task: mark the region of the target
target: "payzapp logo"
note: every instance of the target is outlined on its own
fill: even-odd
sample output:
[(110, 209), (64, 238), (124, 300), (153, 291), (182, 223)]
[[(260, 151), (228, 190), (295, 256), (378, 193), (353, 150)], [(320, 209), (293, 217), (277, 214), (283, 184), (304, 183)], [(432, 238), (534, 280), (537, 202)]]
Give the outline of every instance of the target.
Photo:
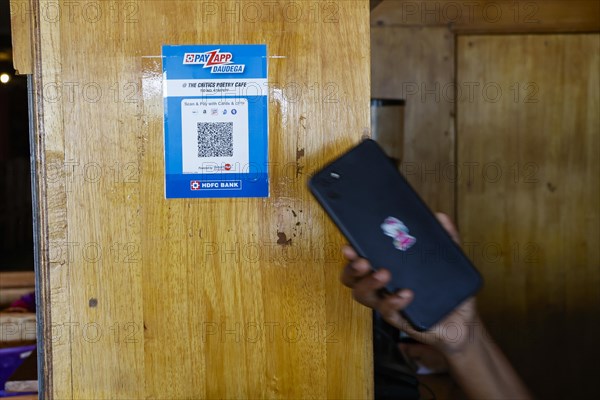
[(220, 52), (220, 49), (219, 49), (201, 53), (184, 53), (183, 65), (203, 65), (203, 68), (211, 68), (211, 73), (243, 73), (245, 68), (245, 64), (233, 64), (233, 57), (232, 53), (226, 52)]

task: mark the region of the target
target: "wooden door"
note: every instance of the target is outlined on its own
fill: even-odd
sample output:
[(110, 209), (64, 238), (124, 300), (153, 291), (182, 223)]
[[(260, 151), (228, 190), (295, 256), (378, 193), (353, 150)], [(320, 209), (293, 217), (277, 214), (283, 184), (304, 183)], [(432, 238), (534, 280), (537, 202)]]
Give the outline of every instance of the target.
[(457, 83), (471, 83), (473, 96), (463, 95), (457, 104), (457, 159), (461, 174), (458, 180), (458, 220), (463, 236), (463, 246), (484, 275), (487, 284), (479, 297), (480, 310), (495, 337), (528, 383), (540, 398), (589, 398), (597, 391), (595, 372), (600, 353), (595, 343), (600, 335), (600, 186), (600, 99), (599, 95), (600, 35), (596, 34), (547, 35), (477, 36), (459, 37), (457, 47)]
[[(16, 1), (12, 3), (16, 58), (20, 72), (32, 72), (37, 236), (37, 248), (44, 372), (42, 392), (53, 398), (368, 398), (372, 396), (370, 312), (355, 303), (339, 282), (341, 237), (306, 190), (307, 175), (369, 132), (369, 3), (365, 0), (316, 2), (144, 1), (65, 3), (44, 0)], [(264, 199), (166, 200), (164, 196), (163, 122), (161, 44), (222, 44), (267, 44), (269, 57), (269, 143), (271, 196)]]

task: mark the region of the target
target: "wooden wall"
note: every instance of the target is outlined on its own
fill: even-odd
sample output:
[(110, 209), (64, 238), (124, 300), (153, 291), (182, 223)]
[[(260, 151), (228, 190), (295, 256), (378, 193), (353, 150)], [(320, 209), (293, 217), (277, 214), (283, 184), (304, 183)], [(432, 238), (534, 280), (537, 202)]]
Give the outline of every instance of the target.
[[(596, 392), (594, 375), (599, 354), (596, 337), (600, 336), (600, 203), (598, 177), (600, 173), (599, 33), (600, 29), (600, 3), (584, 1), (470, 2), (385, 0), (372, 11), (372, 96), (404, 99), (406, 103), (404, 164), (400, 167), (432, 209), (454, 214), (463, 238), (463, 248), (483, 273), (486, 282), (478, 303), (484, 321), (537, 396), (544, 399), (591, 398)], [(488, 13), (493, 9), (501, 12), (497, 18)]]
[[(13, 20), (32, 18), (34, 124), (39, 230), (39, 264), (45, 371), (43, 393), (54, 398), (368, 398), (372, 396), (370, 312), (356, 303), (337, 280), (342, 261), (338, 250), (343, 240), (305, 189), (308, 174), (369, 132), (369, 4), (366, 0), (307, 2), (248, 3), (236, 1), (161, 1), (95, 2), (92, 10), (43, 0), (28, 2), (13, 1)], [(267, 199), (209, 200), (164, 200), (163, 130), (161, 44), (267, 43), (269, 56), (271, 196)], [(28, 34), (19, 34), (24, 42), (15, 46), (23, 71), (27, 70)]]

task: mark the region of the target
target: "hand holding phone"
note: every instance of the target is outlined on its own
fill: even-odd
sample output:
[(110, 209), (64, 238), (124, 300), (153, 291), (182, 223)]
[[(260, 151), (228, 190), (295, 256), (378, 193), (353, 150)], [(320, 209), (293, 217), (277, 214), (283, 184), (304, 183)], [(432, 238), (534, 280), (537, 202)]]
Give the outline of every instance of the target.
[(423, 331), (431, 328), (478, 291), (482, 283), (481, 277), (458, 246), (376, 143), (371, 140), (365, 140), (318, 172), (310, 179), (309, 186), (312, 193), (349, 241), (358, 256), (368, 260), (375, 273), (372, 279), (386, 278), (386, 288), (389, 293), (412, 293), (412, 301), (402, 309), (402, 315), (416, 330)]
[[(389, 283), (391, 276), (389, 269), (381, 269), (374, 272), (368, 261), (359, 257), (355, 251), (349, 246), (346, 246), (341, 250), (348, 263), (344, 268), (340, 277), (341, 282), (352, 290), (354, 299), (364, 305), (378, 311), (385, 320), (390, 324), (409, 334), (411, 338), (421, 343), (428, 344), (437, 349), (443, 354), (455, 354), (463, 350), (475, 333), (480, 334), (481, 332), (471, 332), (475, 329), (481, 330), (482, 328), (477, 312), (474, 298), (468, 298), (429, 330), (422, 332), (414, 329), (412, 325), (402, 316), (402, 312), (413, 300), (414, 293), (408, 289), (403, 289), (395, 293), (390, 293), (382, 296), (377, 293)], [(437, 212), (436, 216), (438, 220), (455, 242), (459, 243), (459, 235), (450, 218), (444, 214)]]

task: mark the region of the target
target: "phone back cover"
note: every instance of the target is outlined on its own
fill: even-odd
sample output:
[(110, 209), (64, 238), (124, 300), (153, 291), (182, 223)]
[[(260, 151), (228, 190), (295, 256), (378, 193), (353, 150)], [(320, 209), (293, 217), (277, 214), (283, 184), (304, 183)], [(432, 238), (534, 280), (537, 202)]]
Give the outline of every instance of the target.
[(424, 203), (401, 175), (396, 167), (374, 141), (366, 140), (315, 174), (309, 183), (310, 190), (359, 254), (369, 260), (374, 269), (387, 268), (392, 272), (392, 280), (386, 289), (393, 291), (403, 288), (411, 289), (415, 295), (410, 305), (402, 313), (416, 329), (426, 330), (439, 321), (467, 298), (475, 294), (482, 284), (481, 277), (461, 250), (454, 242)]

